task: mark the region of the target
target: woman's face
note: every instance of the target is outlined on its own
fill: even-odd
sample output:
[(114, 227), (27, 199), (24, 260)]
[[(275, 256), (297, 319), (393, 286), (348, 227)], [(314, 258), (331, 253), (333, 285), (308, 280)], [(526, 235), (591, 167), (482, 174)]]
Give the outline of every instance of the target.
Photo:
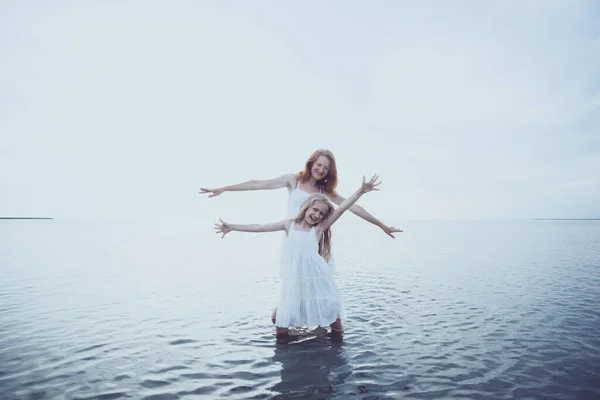
[(312, 166), (311, 173), (312, 177), (318, 181), (324, 179), (328, 175), (330, 166), (330, 162), (328, 158), (324, 156), (319, 156)]

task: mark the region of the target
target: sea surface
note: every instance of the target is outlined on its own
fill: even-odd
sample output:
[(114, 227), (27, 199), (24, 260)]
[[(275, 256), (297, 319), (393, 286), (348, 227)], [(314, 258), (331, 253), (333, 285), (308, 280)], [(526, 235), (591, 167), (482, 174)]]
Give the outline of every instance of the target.
[(113, 221), (29, 220), (0, 220), (0, 399), (407, 399), (600, 399), (600, 221), (394, 221), (406, 230), (393, 240), (377, 228), (357, 218), (344, 216), (333, 232), (337, 277), (346, 308), (345, 334), (342, 343), (322, 335), (297, 344), (277, 344), (269, 315), (277, 300), (280, 233), (262, 234), (233, 233), (222, 239), (213, 233), (212, 226), (184, 220), (117, 220)]

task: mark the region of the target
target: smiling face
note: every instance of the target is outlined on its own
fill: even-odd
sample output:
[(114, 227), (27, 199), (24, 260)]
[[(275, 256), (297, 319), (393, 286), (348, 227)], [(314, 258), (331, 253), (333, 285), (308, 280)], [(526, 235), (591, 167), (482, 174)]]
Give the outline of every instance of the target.
[(330, 209), (326, 202), (321, 200), (317, 200), (307, 208), (304, 218), (304, 220), (308, 225), (313, 226), (317, 224), (323, 220), (325, 216), (329, 214)]
[(327, 177), (330, 169), (330, 161), (327, 157), (323, 156), (319, 156), (313, 164), (311, 168), (311, 174), (313, 178), (319, 181)]
[(337, 170), (335, 156), (328, 150), (324, 149), (320, 149), (313, 152), (305, 163), (303, 170), (296, 175), (296, 179), (302, 183), (308, 183), (321, 192), (330, 196), (335, 197), (338, 178), (337, 177)]

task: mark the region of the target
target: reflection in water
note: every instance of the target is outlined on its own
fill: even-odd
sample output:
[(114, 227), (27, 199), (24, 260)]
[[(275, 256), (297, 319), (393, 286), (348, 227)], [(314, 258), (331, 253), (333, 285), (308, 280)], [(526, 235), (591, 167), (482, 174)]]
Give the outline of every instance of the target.
[(294, 344), (278, 344), (275, 350), (273, 361), (281, 364), (281, 380), (270, 389), (280, 394), (272, 398), (277, 400), (288, 399), (311, 398), (316, 395), (320, 398), (326, 398), (334, 395), (338, 388), (351, 374), (348, 368), (342, 368), (348, 364), (342, 342), (331, 339), (324, 335), (319, 335), (316, 339)]

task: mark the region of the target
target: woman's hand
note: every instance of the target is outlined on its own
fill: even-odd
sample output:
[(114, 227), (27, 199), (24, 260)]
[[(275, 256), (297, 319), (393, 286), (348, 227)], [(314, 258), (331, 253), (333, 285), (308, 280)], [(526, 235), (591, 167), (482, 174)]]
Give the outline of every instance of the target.
[(394, 237), (393, 233), (402, 232), (404, 230), (393, 227), (384, 226), (382, 229), (386, 234), (393, 238), (395, 238), (395, 235)]
[(217, 196), (225, 192), (225, 189), (223, 188), (214, 189), (200, 188), (200, 194), (205, 194), (212, 193), (208, 196), (209, 198)]

